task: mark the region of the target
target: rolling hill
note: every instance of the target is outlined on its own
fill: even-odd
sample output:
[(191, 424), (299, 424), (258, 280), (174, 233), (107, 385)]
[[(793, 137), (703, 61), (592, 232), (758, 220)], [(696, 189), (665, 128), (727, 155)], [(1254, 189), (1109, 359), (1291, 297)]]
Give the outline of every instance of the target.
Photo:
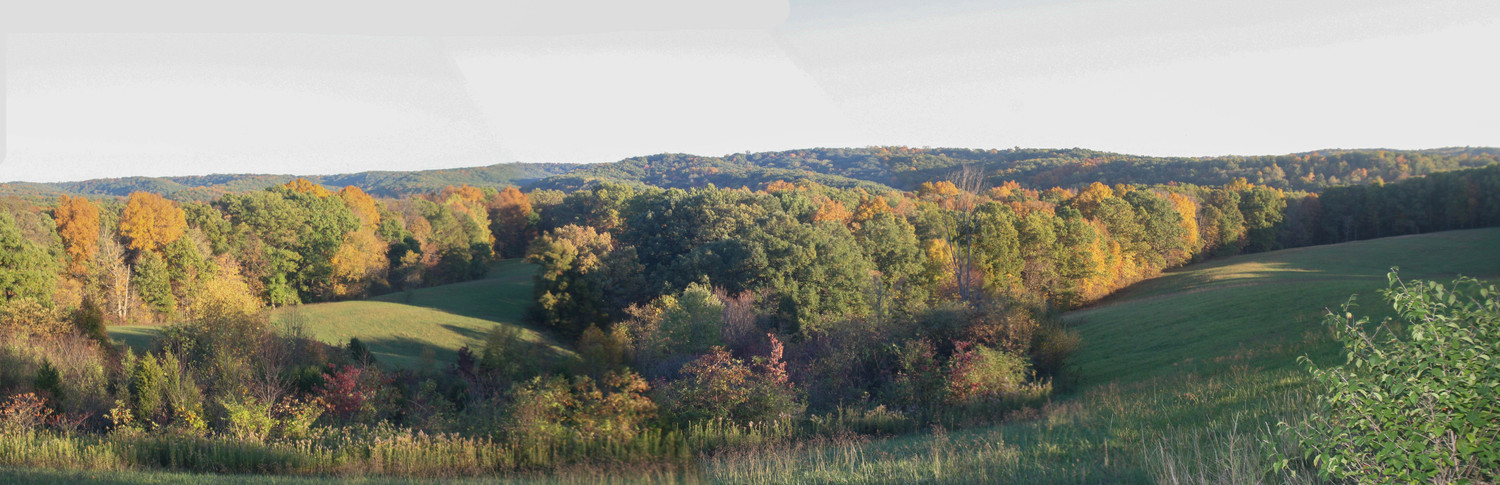
[[(1266, 475), (1264, 445), (1291, 446), (1286, 441), (1268, 441), (1277, 422), (1299, 420), (1312, 405), (1315, 391), (1295, 357), (1306, 354), (1325, 364), (1338, 361), (1338, 353), (1319, 321), (1323, 310), (1336, 308), (1352, 294), (1361, 294), (1359, 314), (1381, 314), (1384, 308), (1377, 296), (1389, 267), (1400, 266), (1402, 278), (1448, 280), (1457, 273), (1489, 279), (1500, 277), (1500, 228), (1404, 236), (1239, 256), (1181, 268), (1133, 286), (1093, 306), (1064, 314), (1062, 318), (1083, 340), (1074, 360), (1074, 389), (1040, 408), (1015, 411), (1001, 425), (903, 435), (887, 439), (852, 438), (702, 457), (688, 473), (692, 481), (740, 483), (1257, 483), (1264, 482), (1315, 483), (1308, 475)], [(418, 361), (421, 345), (455, 346), (486, 325), (514, 323), (512, 311), (528, 299), (525, 265), (508, 261), (487, 280), (427, 289), (371, 301), (308, 305), (298, 311), (321, 336), (334, 340), (367, 335), (380, 357), (394, 363)], [(609, 477), (618, 481), (679, 482), (682, 475), (644, 476), (627, 469)], [(96, 479), (159, 478), (163, 483), (197, 479), (189, 475), (130, 473)], [(63, 480), (61, 473), (9, 471), (34, 480)], [(355, 321), (347, 324), (319, 323), (336, 318)]]
[[(490, 330), (499, 324), (522, 328), (523, 338), (541, 347), (543, 356), (556, 362), (578, 358), (572, 350), (524, 324), (523, 319), (531, 300), (533, 266), (516, 260), (498, 262), (487, 279), (413, 290), (409, 293), (395, 293), (368, 300), (309, 304), (276, 309), (269, 314), (273, 324), (301, 322), (311, 337), (335, 345), (344, 345), (352, 338), (360, 338), (378, 362), (394, 367), (416, 369), (425, 365), (423, 353), (430, 348), (433, 362), (439, 367), (454, 362), (458, 350), (465, 345), (479, 349)], [(146, 348), (160, 327), (110, 327), (110, 337), (137, 348)]]
[[(196, 201), (212, 200), (226, 193), (237, 193), (258, 190), (295, 179), (295, 175), (257, 174), (216, 174), (214, 175), (170, 177), (134, 177), (53, 183), (16, 182), (0, 184), (0, 195), (35, 196), (81, 195), (122, 197), (136, 191), (153, 192), (175, 200)], [(332, 187), (357, 186), (376, 197), (397, 197), (439, 190), (448, 185), (470, 184), (474, 186), (500, 188), (512, 185), (520, 186), (554, 175), (565, 173), (579, 166), (572, 164), (542, 163), (510, 163), (477, 167), (414, 171), (374, 171), (346, 174), (304, 176), (310, 181)]]
[(1239, 256), (1186, 267), (1133, 286), (1093, 306), (1061, 316), (1083, 339), (1073, 362), (1077, 382), (1073, 393), (1039, 409), (1019, 412), (999, 426), (901, 436), (885, 440), (837, 442), (797, 449), (712, 458), (705, 461), (704, 476), (711, 482), (748, 483), (1319, 483), (1307, 475), (1267, 475), (1262, 441), (1279, 422), (1299, 420), (1312, 405), (1314, 389), (1295, 358), (1305, 354), (1324, 365), (1338, 363), (1340, 354), (1320, 321), (1324, 309), (1336, 309), (1352, 294), (1360, 294), (1356, 315), (1383, 315), (1386, 307), (1376, 293), (1385, 287), (1388, 268), (1399, 265), (1402, 279), (1433, 279), (1445, 282), (1460, 274), (1491, 280), (1500, 279), (1500, 229), (1491, 228), (1396, 237)]
[(1080, 333), (1084, 343), (1074, 361), (1084, 384), (1139, 380), (1166, 373), (1182, 372), (1237, 353), (1250, 354), (1250, 361), (1262, 366), (1289, 366), (1294, 363), (1262, 349), (1294, 345), (1323, 330), (1320, 318), (1329, 309), (1337, 310), (1350, 295), (1358, 294), (1357, 312), (1383, 315), (1386, 307), (1377, 292), (1387, 286), (1386, 274), (1391, 267), (1399, 267), (1402, 279), (1432, 279), (1446, 282), (1459, 274), (1484, 279), (1500, 279), (1500, 229), (1491, 228), (1394, 237), (1231, 257), (1182, 268), (1123, 290), (1090, 308), (1068, 313), (1062, 318)]
[[(1076, 187), (1094, 182), (1144, 184), (1192, 183), (1202, 185), (1221, 185), (1242, 177), (1253, 183), (1292, 191), (1316, 191), (1329, 186), (1369, 184), (1444, 171), (1480, 167), (1500, 162), (1500, 148), (1462, 147), (1421, 150), (1331, 150), (1272, 156), (1156, 157), (1080, 149), (981, 149), (871, 147), (863, 148), (822, 148), (709, 156), (661, 154), (595, 164), (513, 163), (476, 167), (404, 172), (378, 171), (305, 177), (328, 187), (356, 186), (377, 197), (400, 197), (462, 184), (496, 189), (515, 184), (529, 189), (575, 190), (603, 182), (670, 188), (686, 188), (706, 186), (759, 188), (768, 182), (808, 180), (832, 187), (912, 190), (924, 182), (944, 179), (962, 166), (984, 169), (993, 185), (1013, 180), (1031, 188)], [(135, 191), (150, 191), (178, 200), (212, 200), (221, 194), (257, 190), (297, 178), (292, 175), (252, 174), (224, 174), (176, 177), (135, 177), (55, 183), (0, 183), (0, 195), (54, 197), (61, 194), (120, 197)]]

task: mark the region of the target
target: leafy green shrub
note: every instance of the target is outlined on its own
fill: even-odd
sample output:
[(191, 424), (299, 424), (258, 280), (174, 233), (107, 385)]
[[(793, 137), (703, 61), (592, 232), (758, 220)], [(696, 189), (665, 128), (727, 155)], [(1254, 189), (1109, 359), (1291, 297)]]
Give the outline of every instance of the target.
[(947, 398), (951, 404), (963, 404), (972, 403), (985, 399), (1000, 398), (1016, 392), (1025, 383), (1029, 368), (1026, 358), (1012, 353), (990, 348), (982, 345), (972, 345), (967, 342), (956, 342), (954, 355), (950, 358), (947, 368)]
[(271, 406), (248, 397), (222, 398), (219, 402), (225, 411), (225, 422), (224, 429), (227, 434), (241, 440), (260, 442), (267, 438), (276, 422), (271, 414)]
[(909, 340), (894, 349), (896, 356), (896, 371), (889, 386), (885, 390), (886, 400), (909, 411), (930, 412), (936, 409), (943, 396), (944, 381), (934, 347), (929, 340)]
[(487, 336), (478, 364), (479, 370), (487, 376), (497, 378), (504, 382), (513, 382), (527, 379), (540, 373), (537, 362), (544, 358), (537, 352), (537, 346), (525, 340), (519, 327), (505, 325), (496, 325)]
[(48, 360), (44, 360), (37, 370), (33, 382), (33, 386), (37, 391), (47, 393), (55, 401), (60, 401), (64, 399), (64, 392), (62, 386), (62, 379), (60, 374), (56, 368)]
[[(1383, 295), (1399, 314), (1399, 321), (1387, 320), (1370, 332), (1367, 318), (1355, 320), (1348, 303), (1341, 314), (1330, 314), (1326, 320), (1346, 350), (1346, 364), (1321, 370), (1305, 357), (1300, 359), (1325, 392), (1318, 399), (1319, 409), (1299, 426), (1282, 425), (1284, 431), (1295, 433), (1322, 476), (1353, 480), (1362, 483), (1439, 483), (1494, 482), (1500, 474), (1500, 380), (1500, 291), (1469, 278), (1456, 279), (1451, 288), (1428, 281), (1403, 282), (1393, 271)], [(1289, 460), (1282, 456), (1276, 466), (1287, 467)]]
[(307, 438), (313, 436), (313, 425), (325, 410), (317, 400), (307, 401), (301, 400), (294, 397), (288, 397), (282, 399), (277, 405), (272, 408), (272, 415), (276, 421), (273, 431), (274, 436), (278, 438), (295, 440)]
[(1076, 332), (1065, 329), (1055, 323), (1042, 325), (1036, 334), (1030, 350), (1030, 354), (1034, 368), (1039, 376), (1056, 377), (1061, 374), (1069, 357), (1078, 350), (1081, 343), (1081, 337)]
[(128, 388), (134, 405), (135, 413), (143, 421), (153, 421), (162, 413), (164, 406), (164, 390), (166, 383), (166, 378), (157, 359), (153, 354), (148, 353), (136, 360), (130, 374), (128, 382)]

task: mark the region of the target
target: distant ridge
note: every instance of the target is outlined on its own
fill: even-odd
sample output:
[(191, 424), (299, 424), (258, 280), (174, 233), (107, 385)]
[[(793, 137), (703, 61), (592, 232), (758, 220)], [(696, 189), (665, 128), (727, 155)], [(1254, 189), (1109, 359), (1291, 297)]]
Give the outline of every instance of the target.
[[(304, 177), (329, 187), (357, 186), (377, 197), (400, 197), (462, 184), (496, 188), (514, 185), (530, 189), (574, 190), (606, 182), (669, 188), (688, 188), (706, 186), (759, 188), (770, 182), (806, 180), (833, 187), (912, 190), (924, 182), (938, 180), (965, 165), (985, 170), (993, 185), (1012, 180), (1030, 188), (1079, 187), (1093, 182), (1147, 184), (1187, 183), (1217, 186), (1243, 177), (1249, 182), (1286, 190), (1314, 192), (1328, 186), (1376, 183), (1442, 171), (1479, 167), (1500, 162), (1500, 147), (1461, 147), (1420, 150), (1332, 149), (1273, 156), (1155, 157), (1078, 149), (980, 149), (870, 147), (862, 148), (824, 148), (733, 154), (717, 157), (682, 154), (658, 154), (599, 164), (511, 163), (479, 167), (412, 171), (377, 171)], [(55, 197), (60, 194), (117, 197), (136, 191), (156, 192), (178, 200), (211, 200), (223, 194), (256, 190), (298, 178), (292, 175), (250, 174), (168, 177), (133, 177), (54, 183), (0, 183), (0, 195)]]
[[(344, 174), (301, 176), (313, 182), (332, 187), (357, 186), (377, 197), (396, 197), (437, 190), (445, 186), (463, 184), (490, 187), (527, 184), (580, 167), (576, 164), (548, 163), (507, 163), (479, 167), (410, 171), (372, 171)], [(73, 182), (45, 183), (16, 182), (0, 184), (0, 195), (31, 195), (56, 196), (62, 194), (96, 196), (126, 196), (135, 191), (155, 192), (177, 200), (211, 200), (223, 194), (258, 190), (292, 180), (299, 176), (282, 174), (214, 174), (199, 176), (107, 178)]]

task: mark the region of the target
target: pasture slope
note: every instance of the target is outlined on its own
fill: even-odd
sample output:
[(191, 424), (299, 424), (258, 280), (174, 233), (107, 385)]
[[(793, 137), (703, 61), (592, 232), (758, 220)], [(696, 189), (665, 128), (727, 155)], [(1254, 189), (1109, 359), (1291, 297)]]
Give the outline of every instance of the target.
[[(1265, 445), (1295, 452), (1294, 445), (1271, 432), (1278, 421), (1292, 421), (1306, 415), (1316, 392), (1294, 360), (1304, 354), (1324, 364), (1338, 361), (1338, 351), (1321, 322), (1321, 315), (1359, 294), (1357, 314), (1382, 315), (1385, 307), (1378, 295), (1390, 267), (1400, 267), (1402, 279), (1450, 280), (1458, 274), (1500, 280), (1500, 229), (1480, 229), (1398, 237), (1231, 257), (1188, 266), (1127, 288), (1092, 306), (1062, 315), (1060, 320), (1083, 337), (1065, 393), (1041, 409), (1017, 411), (997, 425), (961, 430), (942, 430), (883, 439), (849, 438), (706, 457), (689, 474), (641, 475), (630, 472), (548, 478), (545, 482), (902, 483), (1316, 483), (1313, 476), (1265, 475)], [(55, 483), (143, 478), (158, 483), (193, 483), (206, 477), (181, 474), (77, 474), (11, 470), (0, 475)], [(272, 477), (222, 477), (252, 483), (301, 483)]]
[(1387, 286), (1386, 274), (1397, 266), (1401, 278), (1449, 281), (1460, 275), (1492, 280), (1500, 277), (1500, 229), (1481, 229), (1403, 236), (1230, 257), (1182, 268), (1117, 292), (1094, 306), (1065, 314), (1062, 318), (1082, 335), (1083, 344), (1074, 361), (1081, 384), (1090, 385), (1118, 381), (1135, 381), (1159, 375), (1187, 372), (1209, 360), (1245, 353), (1251, 364), (1266, 367), (1291, 366), (1296, 362), (1264, 351), (1278, 347), (1295, 346), (1324, 334), (1321, 319), (1327, 310), (1336, 310), (1352, 295), (1358, 294), (1356, 314), (1386, 315), (1386, 307), (1378, 292)]
[[(524, 316), (532, 298), (532, 277), (536, 267), (516, 260), (498, 262), (485, 279), (388, 294), (366, 300), (319, 303), (279, 308), (269, 312), (272, 325), (300, 324), (311, 337), (335, 345), (346, 345), (351, 338), (357, 338), (368, 347), (376, 361), (395, 368), (417, 369), (429, 364), (442, 365), (453, 362), (460, 348), (469, 344), (477, 353), (489, 332), (498, 325), (519, 327), (523, 338), (543, 348), (541, 355), (557, 360), (578, 358), (572, 350), (524, 323)], [(111, 338), (139, 349), (148, 347), (160, 327), (133, 326), (109, 328)], [(433, 357), (430, 364), (423, 354)]]
[(1446, 282), (1458, 275), (1500, 280), (1500, 229), (1492, 228), (1406, 236), (1237, 256), (1188, 266), (1129, 287), (1092, 306), (1061, 315), (1063, 323), (1081, 336), (1081, 347), (1072, 360), (1067, 392), (1042, 409), (1017, 412), (998, 426), (934, 432), (888, 439), (836, 441), (802, 448), (705, 459), (701, 476), (717, 482), (763, 483), (1317, 483), (1308, 473), (1264, 475), (1267, 444), (1300, 456), (1293, 444), (1271, 432), (1279, 421), (1291, 422), (1306, 415), (1316, 395), (1296, 357), (1306, 355), (1321, 365), (1338, 364), (1340, 354), (1321, 318), (1357, 294), (1356, 314), (1378, 318), (1389, 313), (1380, 295), (1390, 268), (1399, 266), (1402, 279), (1431, 279)]

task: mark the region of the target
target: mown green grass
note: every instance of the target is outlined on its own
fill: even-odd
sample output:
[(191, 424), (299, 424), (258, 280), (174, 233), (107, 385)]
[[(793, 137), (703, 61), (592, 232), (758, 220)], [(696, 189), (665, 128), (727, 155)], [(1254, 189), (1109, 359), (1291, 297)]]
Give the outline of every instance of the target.
[(1433, 279), (1447, 281), (1460, 274), (1480, 278), (1500, 277), (1500, 229), (1482, 229), (1380, 239), (1238, 256), (1182, 268), (1124, 290), (1096, 306), (1066, 314), (1062, 318), (1081, 334), (1083, 344), (1073, 361), (1080, 384), (1097, 384), (1216, 369), (1214, 362), (1238, 356), (1248, 357), (1248, 364), (1270, 369), (1292, 367), (1296, 353), (1272, 352), (1277, 349), (1309, 351), (1314, 357), (1329, 357), (1332, 347), (1304, 345), (1326, 331), (1320, 322), (1327, 311), (1336, 310), (1352, 295), (1358, 295), (1357, 314), (1386, 315), (1386, 308), (1378, 292), (1387, 286), (1386, 273), (1397, 266), (1403, 279)]
[[(555, 360), (576, 359), (576, 354), (547, 335), (525, 325), (524, 315), (532, 299), (532, 279), (536, 267), (517, 260), (507, 260), (496, 264), (486, 279), (389, 294), (367, 300), (310, 304), (279, 308), (270, 312), (270, 321), (277, 326), (299, 321), (312, 337), (331, 344), (344, 345), (352, 338), (360, 339), (378, 362), (392, 367), (413, 369), (453, 362), (459, 349), (467, 344), (478, 351), (488, 333), (498, 325), (520, 327), (522, 338), (544, 348), (543, 355)], [(138, 349), (149, 348), (151, 340), (160, 332), (158, 327), (110, 327), (111, 338)]]

